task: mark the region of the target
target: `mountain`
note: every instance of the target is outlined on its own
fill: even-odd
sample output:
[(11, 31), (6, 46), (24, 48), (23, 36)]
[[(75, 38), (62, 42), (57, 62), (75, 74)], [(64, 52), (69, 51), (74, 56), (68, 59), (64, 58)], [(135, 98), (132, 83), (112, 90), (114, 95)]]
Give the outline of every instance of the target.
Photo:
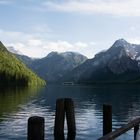
[(46, 82), (42, 80), (35, 74), (29, 69), (21, 62), (11, 53), (10, 53), (2, 43), (1, 41), (0, 44), (0, 85), (4, 85), (8, 86), (9, 85), (18, 85), (22, 86), (35, 85), (44, 85), (45, 83)]
[(55, 83), (59, 81), (65, 74), (70, 72), (73, 69), (81, 64), (86, 60), (88, 59), (84, 56), (78, 53), (72, 52), (67, 52), (61, 53), (55, 52), (51, 52), (45, 57), (41, 59), (31, 60), (30, 58), (23, 56), (16, 56), (23, 62), (31, 69), (42, 78), (48, 82), (46, 83)]
[(87, 60), (82, 64), (74, 69), (68, 74), (63, 77), (62, 81), (65, 82), (69, 82), (71, 81), (77, 83), (135, 83), (140, 81), (140, 45), (131, 44), (124, 40), (124, 39), (120, 39), (116, 41), (115, 42), (108, 50), (99, 53), (95, 55), (96, 56), (92, 59), (89, 59)]
[(24, 55), (13, 53), (17, 58), (21, 61), (28, 67), (30, 67), (30, 66), (33, 62), (34, 61), (39, 59), (35, 58), (32, 58), (25, 55)]
[(47, 82), (51, 83), (58, 82), (60, 78), (64, 77), (62, 76), (69, 72), (74, 68), (81, 64), (82, 63), (87, 59), (86, 57), (80, 54), (72, 52), (59, 53), (57, 52), (52, 52), (45, 57), (41, 59), (33, 61), (33, 62), (30, 66), (31, 69), (35, 72), (42, 78), (46, 80)]
[(18, 50), (11, 46), (8, 46), (6, 47), (9, 52), (16, 54), (22, 55), (22, 53)]

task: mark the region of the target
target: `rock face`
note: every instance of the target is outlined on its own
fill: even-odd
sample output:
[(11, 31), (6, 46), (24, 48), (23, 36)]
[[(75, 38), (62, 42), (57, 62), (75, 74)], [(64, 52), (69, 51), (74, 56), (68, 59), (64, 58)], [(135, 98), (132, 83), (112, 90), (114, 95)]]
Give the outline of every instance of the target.
[(59, 78), (60, 80), (65, 74), (70, 72), (73, 69), (81, 64), (87, 60), (88, 59), (84, 56), (78, 53), (72, 52), (59, 53), (57, 52), (52, 52), (45, 57), (41, 59), (31, 60), (32, 59), (25, 56), (16, 56), (23, 62), (31, 69), (42, 78), (48, 82), (46, 83), (55, 83), (59, 82)]
[(77, 83), (87, 83), (110, 82), (108, 83), (117, 82), (129, 82), (134, 81), (139, 77), (140, 73), (139, 59), (140, 57), (140, 45), (131, 44), (126, 41), (123, 39), (119, 39), (107, 50), (103, 52), (96, 54), (94, 58), (86, 61), (81, 65), (76, 68), (69, 73), (69, 75), (65, 75), (65, 76), (63, 79), (63, 81), (73, 81)]

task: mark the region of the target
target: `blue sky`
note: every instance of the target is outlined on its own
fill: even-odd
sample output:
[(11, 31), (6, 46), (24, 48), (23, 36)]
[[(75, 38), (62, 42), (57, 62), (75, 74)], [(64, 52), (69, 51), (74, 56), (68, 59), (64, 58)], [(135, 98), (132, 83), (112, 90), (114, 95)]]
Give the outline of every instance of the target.
[(12, 46), (16, 49), (20, 51), (24, 54), (33, 57), (42, 57), (46, 56), (49, 52), (54, 51), (62, 52), (69, 51), (75, 51), (83, 54), (90, 58), (94, 57), (95, 54), (110, 47), (117, 39), (123, 38), (132, 43), (140, 44), (140, 0), (20, 0), (0, 0), (0, 40), (7, 46)]

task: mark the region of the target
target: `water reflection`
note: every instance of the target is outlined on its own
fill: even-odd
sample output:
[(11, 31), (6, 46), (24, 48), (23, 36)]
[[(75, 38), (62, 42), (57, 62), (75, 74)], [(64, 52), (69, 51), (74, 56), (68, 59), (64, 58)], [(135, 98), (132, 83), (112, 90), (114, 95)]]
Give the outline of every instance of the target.
[(12, 140), (12, 136), (14, 139), (16, 135), (22, 137), (22, 136), (25, 137), (25, 133), (23, 134), (21, 133), (24, 128), (25, 131), (26, 127), (25, 124), (23, 127), (22, 123), (23, 124), (24, 113), (20, 113), (20, 110), (22, 110), (27, 102), (33, 97), (37, 95), (37, 94), (41, 89), (41, 87), (37, 87), (19, 88), (18, 87), (10, 88), (1, 87), (0, 90), (0, 139), (7, 139), (7, 140), (11, 138)]
[[(100, 86), (96, 85), (91, 87), (87, 86), (48, 86), (44, 88), (40, 91), (37, 91), (38, 94), (31, 90), (25, 90), (19, 91), (18, 89), (11, 94), (13, 92), (3, 92), (3, 94), (0, 94), (0, 139), (9, 140), (15, 139), (18, 140), (22, 140), (26, 139), (27, 129), (26, 131), (28, 117), (35, 115), (39, 115), (40, 116), (45, 117), (45, 134), (46, 140), (53, 140), (54, 119), (55, 109), (55, 103), (57, 98), (71, 98), (74, 100), (75, 104), (76, 121), (77, 131), (76, 140), (91, 140), (99, 138), (102, 134), (102, 105), (106, 103), (107, 104), (112, 104), (113, 108), (113, 129), (118, 127), (127, 122), (133, 117), (140, 116), (140, 86), (130, 86), (125, 85), (125, 86), (116, 85)], [(126, 139), (133, 139), (133, 131), (131, 131), (120, 137), (121, 140)], [(65, 134), (68, 132), (65, 128)], [(65, 126), (66, 129), (66, 123)]]
[(40, 88), (38, 87), (34, 88), (32, 87), (28, 88), (30, 87), (26, 88), (20, 88), (22, 87), (18, 88), (18, 87), (10, 89), (8, 88), (1, 87), (0, 90), (0, 116), (1, 118), (4, 113), (8, 113), (14, 110), (15, 111), (17, 107), (21, 104), (23, 104), (23, 103), (28, 101), (30, 97), (31, 97), (37, 94)]

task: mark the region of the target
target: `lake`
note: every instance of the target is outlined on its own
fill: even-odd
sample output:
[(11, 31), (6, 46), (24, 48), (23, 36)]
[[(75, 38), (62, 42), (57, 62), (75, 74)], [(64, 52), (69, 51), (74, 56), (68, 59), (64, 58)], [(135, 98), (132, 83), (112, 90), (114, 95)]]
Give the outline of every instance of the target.
[[(53, 136), (55, 108), (55, 103), (57, 98), (63, 98), (67, 97), (73, 99), (75, 104), (76, 123), (77, 131), (76, 140), (93, 140), (98, 138), (102, 136), (102, 104), (112, 104), (113, 110), (113, 129), (117, 128), (126, 123), (135, 117), (140, 116), (140, 86), (136, 85), (137, 86), (126, 86), (114, 85), (78, 86), (54, 86), (49, 85), (40, 89), (39, 88), (25, 89), (18, 89), (20, 88), (12, 89), (1, 89), (0, 94), (0, 140), (25, 140), (27, 137), (27, 121), (30, 116), (36, 115), (41, 116), (45, 118), (45, 140), (53, 140)], [(133, 139), (133, 130), (130, 130), (125, 134), (118, 138), (118, 140)]]

